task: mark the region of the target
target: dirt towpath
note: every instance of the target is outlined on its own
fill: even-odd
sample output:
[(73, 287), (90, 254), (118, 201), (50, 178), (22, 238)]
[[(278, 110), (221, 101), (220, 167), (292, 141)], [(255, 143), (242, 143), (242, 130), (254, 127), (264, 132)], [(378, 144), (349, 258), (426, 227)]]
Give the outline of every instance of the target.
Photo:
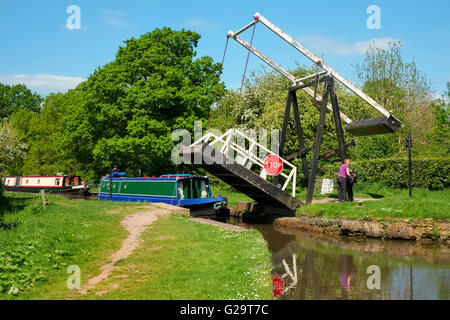
[[(338, 199), (334, 198), (325, 198), (321, 199), (314, 199), (312, 200), (312, 204), (319, 203), (325, 203), (334, 202), (338, 202)], [(355, 197), (354, 200), (354, 202), (363, 201), (375, 201), (380, 199), (374, 198), (365, 198)]]
[(129, 236), (123, 241), (121, 248), (112, 255), (110, 262), (100, 267), (102, 271), (99, 275), (89, 279), (87, 284), (80, 290), (80, 294), (86, 294), (90, 290), (94, 289), (99, 282), (108, 278), (112, 271), (116, 268), (115, 263), (120, 260), (128, 257), (135, 249), (141, 245), (141, 235), (144, 231), (146, 227), (156, 221), (159, 216), (166, 215), (176, 211), (176, 207), (172, 208), (157, 205), (150, 205), (143, 207), (141, 211), (128, 215), (122, 220), (121, 225), (129, 232)]

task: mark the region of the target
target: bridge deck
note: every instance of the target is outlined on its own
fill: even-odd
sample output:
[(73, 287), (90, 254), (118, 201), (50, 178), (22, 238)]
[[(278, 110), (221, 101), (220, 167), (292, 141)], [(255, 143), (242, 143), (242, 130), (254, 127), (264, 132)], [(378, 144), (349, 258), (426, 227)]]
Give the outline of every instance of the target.
[(205, 147), (212, 147), (205, 143), (200, 145), (184, 147), (180, 150), (180, 154), (186, 159), (190, 159), (193, 164), (195, 159), (202, 159), (201, 163), (197, 165), (205, 169), (210, 173), (254, 200), (264, 208), (264, 212), (285, 216), (294, 214), (296, 208), (300, 206), (301, 202), (271, 183), (262, 178), (257, 174), (242, 165), (235, 163), (231, 163), (225, 155), (214, 147), (213, 152), (204, 152)]

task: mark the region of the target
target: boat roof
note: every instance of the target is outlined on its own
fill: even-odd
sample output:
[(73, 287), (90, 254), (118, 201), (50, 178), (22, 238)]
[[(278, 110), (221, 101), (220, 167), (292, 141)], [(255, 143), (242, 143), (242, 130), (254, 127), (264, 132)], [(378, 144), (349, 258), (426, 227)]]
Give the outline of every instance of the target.
[[(185, 179), (196, 178), (209, 179), (208, 177), (204, 176), (196, 176), (188, 174), (165, 174), (167, 175), (162, 175), (158, 177), (153, 176), (151, 177), (116, 177), (112, 176), (112, 180), (125, 181), (175, 181)], [(102, 177), (101, 181), (102, 180), (110, 180), (109, 175)]]

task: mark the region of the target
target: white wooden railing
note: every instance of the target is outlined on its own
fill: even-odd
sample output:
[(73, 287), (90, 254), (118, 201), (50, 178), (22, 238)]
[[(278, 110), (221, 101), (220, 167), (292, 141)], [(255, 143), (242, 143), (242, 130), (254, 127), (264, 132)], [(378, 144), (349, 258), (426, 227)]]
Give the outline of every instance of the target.
[[(228, 160), (242, 165), (251, 170), (258, 167), (261, 169), (260, 176), (267, 181), (267, 173), (264, 167), (264, 162), (266, 155), (276, 155), (276, 153), (268, 149), (241, 131), (236, 129), (230, 129), (223, 134), (218, 136), (211, 132), (208, 132), (202, 137), (193, 143), (190, 147), (206, 143), (214, 147), (227, 156)], [(285, 180), (281, 188), (284, 192), (289, 185), (291, 185), (292, 195), (295, 198), (297, 169), (295, 165), (280, 157), (283, 163), (283, 170), (278, 174), (285, 179)], [(248, 150), (245, 146), (248, 145)], [(234, 157), (234, 152), (237, 155)], [(239, 142), (237, 144), (235, 140)]]

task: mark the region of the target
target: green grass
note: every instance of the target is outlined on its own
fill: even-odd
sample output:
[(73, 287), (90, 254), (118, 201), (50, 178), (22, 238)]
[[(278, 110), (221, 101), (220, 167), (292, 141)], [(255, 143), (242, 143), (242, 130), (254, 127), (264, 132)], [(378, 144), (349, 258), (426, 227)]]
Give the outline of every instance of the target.
[[(83, 274), (95, 273), (110, 254), (119, 248), (122, 241), (126, 236), (126, 232), (119, 224), (125, 213), (133, 211), (133, 206), (108, 202), (71, 200), (57, 196), (47, 196), (48, 204), (47, 210), (42, 210), (41, 199), (39, 195), (21, 194), (7, 194), (11, 206), (4, 217), (0, 230), (0, 299), (43, 299), (60, 297), (67, 293), (66, 281), (68, 276), (67, 267), (71, 265), (78, 265), (81, 269)], [(121, 211), (117, 214), (107, 214), (106, 210), (114, 209)]]
[[(103, 290), (108, 293), (103, 294), (100, 299), (187, 299), (191, 300), (206, 299), (271, 299), (272, 295), (270, 270), (271, 266), (270, 254), (262, 235), (255, 230), (242, 232), (225, 231), (213, 226), (200, 224), (192, 221), (180, 214), (174, 214), (167, 217), (161, 217), (146, 230), (143, 237), (143, 245), (132, 254), (129, 258), (119, 261), (120, 269), (116, 269), (107, 281), (100, 282), (95, 291)], [(99, 298), (94, 291), (83, 298)]]
[[(395, 189), (389, 188), (380, 184), (368, 184), (358, 183), (354, 185), (354, 196), (367, 199), (375, 199), (372, 201), (364, 201), (360, 208), (357, 202), (347, 203), (339, 203), (335, 202), (323, 203), (319, 203), (303, 206), (297, 209), (297, 215), (318, 216), (333, 218), (364, 219), (369, 218), (378, 219), (391, 218), (401, 218), (422, 219), (426, 218), (443, 219), (450, 219), (450, 189), (439, 191), (432, 191), (421, 189), (413, 189), (411, 198), (409, 197), (408, 190), (402, 189)], [(228, 187), (213, 188), (214, 192), (229, 198), (229, 207), (236, 206), (237, 202), (242, 201), (254, 201), (245, 195)], [(316, 188), (314, 195), (314, 199), (334, 198), (337, 199), (337, 190), (335, 189), (331, 194), (323, 195), (320, 194), (320, 189)], [(305, 201), (306, 197), (306, 189), (299, 189), (296, 196), (300, 201)]]
[(384, 195), (376, 194), (383, 197), (375, 201), (363, 201), (363, 206), (358, 206), (358, 202), (336, 203), (338, 202), (326, 203), (319, 203), (303, 206), (297, 210), (297, 215), (316, 216), (321, 216), (329, 218), (366, 219), (380, 219), (399, 218), (422, 219), (426, 218), (441, 219), (446, 219), (450, 218), (450, 204), (448, 200), (450, 197), (450, 190), (438, 191), (418, 190), (414, 190), (410, 198), (407, 190), (391, 190)]
[[(198, 224), (178, 215), (156, 221), (143, 235), (144, 245), (127, 259), (119, 261), (120, 269), (107, 280), (98, 284), (97, 290), (119, 284), (119, 288), (101, 297), (92, 292), (82, 297), (78, 291), (67, 289), (66, 281), (71, 274), (66, 273), (68, 266), (77, 265), (81, 271), (82, 287), (90, 278), (99, 274), (101, 266), (110, 261), (111, 254), (119, 249), (128, 234), (120, 224), (125, 215), (138, 210), (137, 204), (101, 201), (70, 200), (59, 196), (48, 196), (48, 210), (42, 210), (40, 195), (20, 194), (7, 194), (10, 204), (0, 229), (0, 299), (96, 299), (100, 298), (125, 299), (179, 299), (271, 298), (270, 255), (262, 236), (255, 231), (239, 233), (219, 230), (215, 227)], [(125, 274), (130, 278), (113, 278), (118, 274)]]
[[(367, 183), (355, 183), (353, 187), (354, 195), (355, 197), (380, 199), (390, 195), (394, 195), (403, 190), (390, 188), (385, 186), (378, 183), (369, 184)], [(329, 194), (321, 194), (321, 187), (320, 183), (317, 183), (314, 193), (314, 199), (335, 198), (337, 199), (338, 197), (337, 185), (335, 185), (333, 191)], [(306, 187), (298, 190), (296, 194), (296, 198), (300, 200), (305, 201), (307, 193)], [(318, 181), (321, 182), (320, 178)]]
[(232, 187), (224, 186), (214, 186), (213, 184), (212, 188), (211, 186), (213, 195), (221, 195), (225, 197), (227, 197), (228, 203), (228, 207), (236, 207), (238, 202), (240, 201), (244, 201), (253, 202), (253, 200), (242, 193), (231, 188)]

